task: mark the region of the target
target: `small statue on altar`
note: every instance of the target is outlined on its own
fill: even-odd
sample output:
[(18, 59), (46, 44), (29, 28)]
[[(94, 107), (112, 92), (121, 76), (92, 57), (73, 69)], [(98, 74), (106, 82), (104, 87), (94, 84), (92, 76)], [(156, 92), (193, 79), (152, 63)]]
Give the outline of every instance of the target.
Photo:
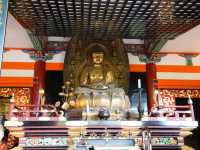
[(80, 77), (80, 85), (83, 86), (95, 89), (103, 89), (107, 88), (114, 83), (114, 74), (113, 70), (109, 67), (109, 65), (104, 63), (104, 53), (101, 51), (97, 52), (93, 52), (92, 55), (92, 63), (90, 64), (88, 64), (84, 67)]
[(62, 107), (61, 106), (61, 102), (60, 101), (56, 101), (55, 105), (54, 105), (59, 115), (61, 116), (65, 115), (64, 114), (65, 109), (64, 111)]

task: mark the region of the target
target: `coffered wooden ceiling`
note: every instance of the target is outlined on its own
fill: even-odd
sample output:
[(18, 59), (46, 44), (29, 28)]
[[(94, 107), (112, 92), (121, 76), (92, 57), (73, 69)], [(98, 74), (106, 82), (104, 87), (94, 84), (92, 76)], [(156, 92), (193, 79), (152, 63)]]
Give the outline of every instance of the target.
[(78, 34), (99, 38), (116, 38), (121, 37), (121, 38), (144, 39), (172, 39), (197, 25), (200, 24), (200, 0), (9, 0), (9, 10), (23, 26), (30, 29), (38, 35), (49, 36), (74, 36)]

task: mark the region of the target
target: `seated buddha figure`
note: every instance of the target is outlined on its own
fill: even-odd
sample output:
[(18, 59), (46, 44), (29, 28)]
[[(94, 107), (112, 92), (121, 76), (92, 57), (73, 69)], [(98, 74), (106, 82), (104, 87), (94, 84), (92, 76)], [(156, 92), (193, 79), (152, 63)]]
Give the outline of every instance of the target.
[(77, 97), (77, 107), (80, 108), (86, 108), (88, 104), (91, 107), (97, 108), (118, 109), (122, 109), (129, 108), (129, 100), (125, 97), (125, 93), (123, 89), (118, 87), (117, 86), (116, 80), (113, 69), (112, 68), (104, 59), (104, 52), (102, 51), (96, 51), (91, 53), (91, 63), (87, 63), (83, 68), (81, 72), (79, 80), (80, 82), (80, 87), (78, 87), (75, 91), (75, 92), (78, 96)]
[(86, 87), (94, 89), (105, 89), (107, 88), (114, 83), (114, 74), (112, 70), (111, 70), (107, 64), (104, 64), (104, 53), (100, 51), (98, 52), (93, 52), (92, 55), (92, 60), (91, 64), (89, 64), (83, 68), (83, 71), (81, 72), (80, 81), (80, 85)]

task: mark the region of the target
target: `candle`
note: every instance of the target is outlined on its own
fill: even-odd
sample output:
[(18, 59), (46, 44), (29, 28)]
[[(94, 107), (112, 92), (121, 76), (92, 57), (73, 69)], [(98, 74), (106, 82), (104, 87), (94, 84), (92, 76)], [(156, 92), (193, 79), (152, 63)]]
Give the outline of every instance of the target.
[(0, 141), (4, 136), (4, 129), (2, 125), (0, 125)]
[(141, 79), (138, 79), (138, 88), (141, 88)]
[(86, 112), (88, 117), (90, 111), (89, 107), (89, 103), (87, 99), (86, 102)]

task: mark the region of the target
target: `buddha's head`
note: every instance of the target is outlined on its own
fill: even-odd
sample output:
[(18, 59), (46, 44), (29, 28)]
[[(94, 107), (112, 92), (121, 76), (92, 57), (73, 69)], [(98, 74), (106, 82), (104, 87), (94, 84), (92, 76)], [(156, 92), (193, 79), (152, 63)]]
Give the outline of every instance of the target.
[(103, 61), (104, 57), (104, 53), (102, 52), (93, 52), (92, 55), (92, 59), (94, 64), (101, 64)]

